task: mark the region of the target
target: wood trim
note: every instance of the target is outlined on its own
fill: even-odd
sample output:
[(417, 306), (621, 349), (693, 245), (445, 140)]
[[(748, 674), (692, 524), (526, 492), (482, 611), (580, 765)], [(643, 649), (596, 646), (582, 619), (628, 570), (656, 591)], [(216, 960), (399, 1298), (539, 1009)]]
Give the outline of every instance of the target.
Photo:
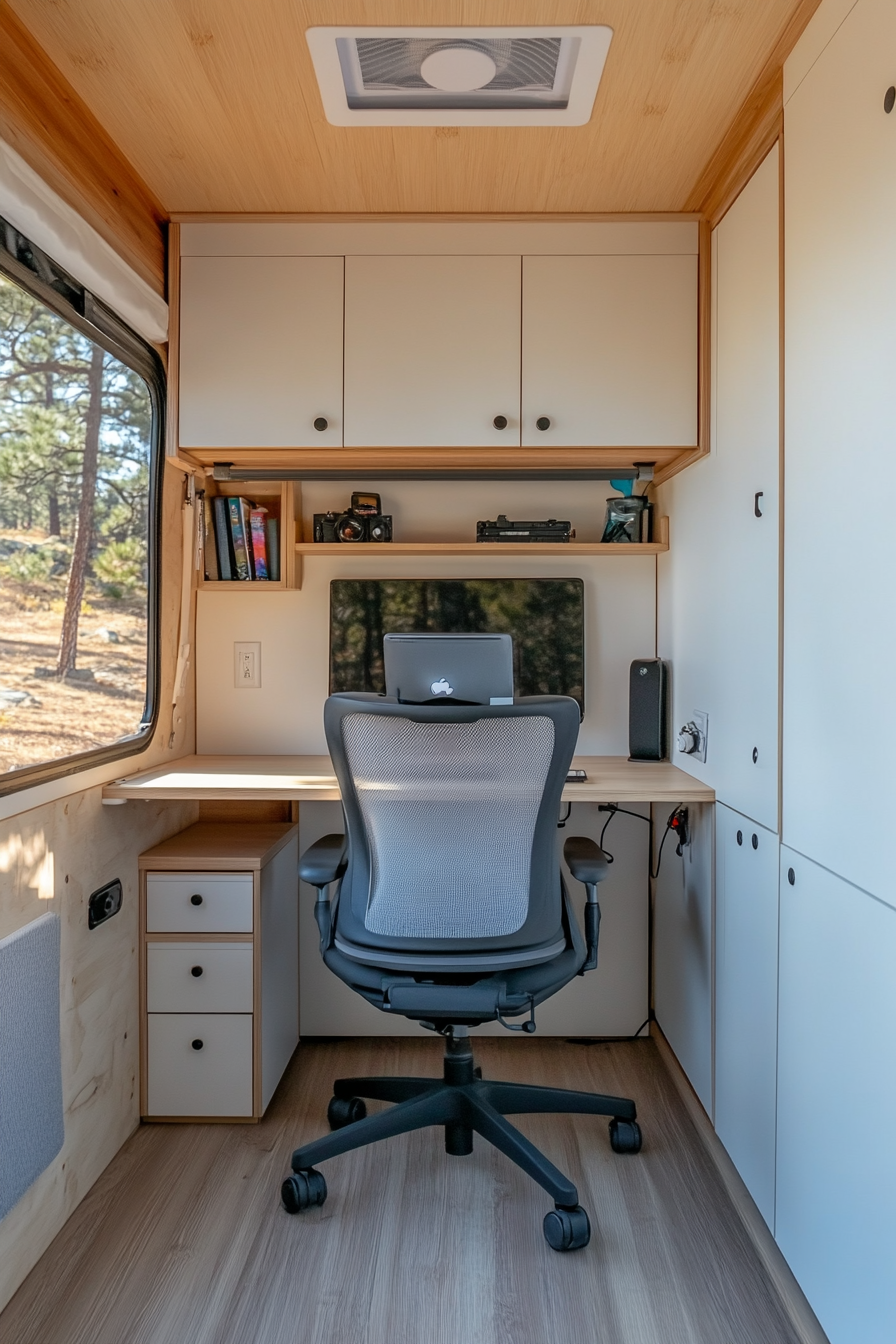
[(148, 1002), (147, 993), (146, 872), (139, 870), (139, 938), (138, 942), (139, 962), (138, 970), (139, 992), (139, 1113), (142, 1118), (146, 1114), (148, 1102)]
[(316, 224), (439, 223), (443, 224), (462, 223), (639, 223), (700, 221), (701, 211), (688, 210), (679, 212), (589, 213), (444, 213), (387, 212), (381, 213), (301, 213), (175, 212), (170, 215), (171, 223), (303, 223)]
[(177, 459), (179, 455), (179, 361), (180, 331), (180, 277), (181, 265), (180, 242), (180, 225), (172, 222), (167, 229), (167, 298), (169, 309), (169, 328), (167, 374), (166, 452), (168, 459)]
[(712, 365), (712, 232), (708, 220), (704, 219), (700, 223), (699, 244), (698, 280), (698, 456), (709, 455), (711, 447), (711, 387)]
[(141, 1116), (142, 1122), (154, 1124), (190, 1125), (223, 1124), (229, 1125), (240, 1124), (258, 1124), (260, 1117), (254, 1115), (249, 1117), (241, 1116), (159, 1116), (145, 1114)]
[(262, 1114), (262, 997), (261, 991), (262, 979), (262, 892), (263, 868), (259, 867), (253, 875), (253, 1011), (252, 1110), (254, 1118), (259, 1119)]
[(749, 95), (700, 176), (685, 204), (686, 210), (699, 212), (709, 220), (712, 228), (718, 223), (781, 133), (783, 116), (783, 65), (819, 6), (820, 0), (801, 0), (779, 37)]
[(165, 291), (164, 209), (66, 79), (27, 30), (5, 0), (0, 0), (0, 47), (4, 56), (0, 81), (0, 134), (61, 197), (73, 207), (161, 295)]
[(674, 1085), (681, 1098), (707, 1154), (715, 1166), (729, 1198), (796, 1333), (802, 1344), (830, 1344), (780, 1249), (715, 1131), (705, 1111), (659, 1026), (654, 1021), (651, 1025), (651, 1037)]
[[(374, 448), (335, 448), (331, 449), (242, 447), (222, 448), (189, 448), (189, 456), (210, 476), (216, 462), (250, 470), (275, 471), (361, 473), (370, 478), (382, 478), (383, 472), (441, 471), (470, 473), (471, 477), (492, 471), (513, 472), (535, 471), (561, 474), (577, 471), (631, 469), (636, 463), (650, 463), (658, 470), (697, 450), (697, 444), (669, 446), (554, 446), (549, 449), (518, 447), (497, 448), (487, 447)], [(247, 481), (229, 483), (245, 490)]]

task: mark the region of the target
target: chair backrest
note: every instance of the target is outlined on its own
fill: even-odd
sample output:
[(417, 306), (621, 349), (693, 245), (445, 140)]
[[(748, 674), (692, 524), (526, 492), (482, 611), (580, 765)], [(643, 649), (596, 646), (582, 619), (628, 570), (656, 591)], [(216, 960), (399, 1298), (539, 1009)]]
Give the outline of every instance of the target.
[(406, 705), (359, 693), (330, 696), (324, 713), (327, 739), (342, 793), (348, 840), (348, 866), (337, 911), (337, 931), (354, 943), (371, 947), (464, 951), (533, 946), (556, 939), (562, 928), (557, 822), (561, 793), (578, 734), (579, 705), (567, 697), (530, 697), (509, 706)]

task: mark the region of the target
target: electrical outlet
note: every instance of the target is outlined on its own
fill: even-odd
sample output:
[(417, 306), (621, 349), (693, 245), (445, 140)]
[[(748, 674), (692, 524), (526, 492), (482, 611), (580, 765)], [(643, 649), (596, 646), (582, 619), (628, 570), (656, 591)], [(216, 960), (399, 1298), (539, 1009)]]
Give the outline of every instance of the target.
[(261, 647), (260, 642), (234, 642), (234, 682), (235, 688), (261, 688), (261, 667), (260, 663)]
[(707, 753), (708, 725), (708, 712), (694, 711), (692, 716), (694, 724), (698, 731), (699, 737), (697, 751), (693, 754), (702, 762), (706, 763)]

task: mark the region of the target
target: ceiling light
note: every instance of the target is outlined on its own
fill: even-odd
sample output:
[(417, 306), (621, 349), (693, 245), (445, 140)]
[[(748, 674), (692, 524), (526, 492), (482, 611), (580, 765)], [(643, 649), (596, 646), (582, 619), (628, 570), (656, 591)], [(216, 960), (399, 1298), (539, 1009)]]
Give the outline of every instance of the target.
[(493, 81), (497, 73), (497, 65), (490, 55), (472, 46), (446, 46), (437, 49), (425, 58), (420, 65), (420, 74), (427, 84), (436, 90), (456, 92), (468, 92), (482, 88)]

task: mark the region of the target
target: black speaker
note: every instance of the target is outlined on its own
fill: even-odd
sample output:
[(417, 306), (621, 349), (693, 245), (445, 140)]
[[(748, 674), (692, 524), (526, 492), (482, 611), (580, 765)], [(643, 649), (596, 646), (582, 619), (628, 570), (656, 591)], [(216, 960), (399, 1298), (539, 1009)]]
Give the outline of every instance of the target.
[(663, 761), (667, 756), (666, 665), (661, 659), (643, 659), (632, 662), (630, 670), (629, 733), (630, 761)]

